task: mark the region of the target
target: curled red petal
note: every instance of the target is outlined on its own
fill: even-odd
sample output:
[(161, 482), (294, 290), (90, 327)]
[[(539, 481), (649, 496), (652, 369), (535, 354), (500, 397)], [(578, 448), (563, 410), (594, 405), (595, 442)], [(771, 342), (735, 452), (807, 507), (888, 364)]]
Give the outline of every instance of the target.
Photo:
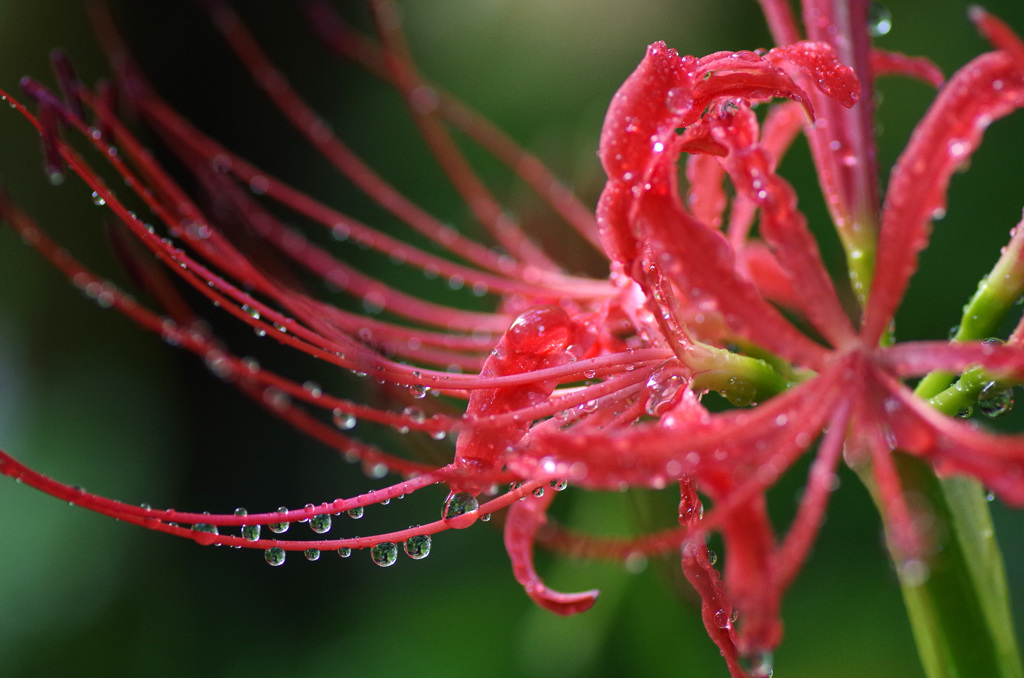
[(808, 338), (763, 298), (751, 282), (740, 277), (736, 269), (734, 252), (722, 234), (699, 223), (684, 210), (675, 187), (675, 166), (659, 166), (651, 176), (648, 185), (641, 188), (624, 226), (645, 236), (658, 254), (656, 262), (680, 290), (687, 290), (692, 302), (717, 309), (733, 331), (770, 351), (799, 364), (815, 367), (824, 357), (824, 348)]
[(505, 547), (512, 563), (514, 576), (532, 600), (540, 606), (554, 613), (567, 616), (586, 611), (595, 603), (599, 592), (595, 590), (577, 593), (560, 593), (549, 588), (542, 582), (533, 564), (533, 552), (538, 530), (547, 523), (546, 511), (555, 494), (549, 491), (542, 496), (529, 495), (513, 504), (508, 513), (504, 533)]
[(1001, 20), (979, 6), (973, 6), (969, 8), (969, 17), (975, 24), (979, 31), (993, 46), (1011, 56), (1016, 62), (1019, 68), (1024, 68), (1024, 41)]
[(761, 491), (731, 510), (722, 518), (721, 533), (727, 556), (725, 560), (724, 577), (726, 588), (740, 615), (740, 623), (736, 644), (741, 654), (750, 657), (771, 653), (782, 639), (782, 625), (780, 615), (780, 591), (776, 579), (775, 536), (768, 516), (765, 496)]
[(796, 66), (805, 72), (820, 91), (847, 108), (851, 107), (859, 100), (861, 85), (852, 68), (839, 62), (830, 44), (823, 42), (804, 41), (791, 45), (777, 47), (769, 51), (765, 58), (770, 61), (784, 61)]
[(536, 474), (539, 466), (554, 476), (565, 477), (573, 484), (590, 489), (616, 489), (625, 484), (641, 487), (663, 487), (685, 475), (693, 475), (706, 490), (735, 486), (740, 475), (754, 475), (764, 484), (770, 484), (811, 444), (842, 392), (841, 370), (837, 369), (785, 392), (750, 410), (735, 410), (708, 416), (703, 422), (689, 421), (677, 428), (667, 416), (659, 423), (643, 423), (619, 430), (573, 431), (570, 436), (552, 429), (531, 431), (530, 445), (518, 450), (509, 463), (509, 469), (526, 477)]
[(863, 335), (866, 344), (875, 344), (888, 326), (917, 266), (917, 254), (928, 244), (931, 221), (944, 215), (946, 193), (952, 174), (967, 161), (979, 144), (986, 128), (995, 120), (1005, 116), (1024, 105), (1024, 71), (1016, 61), (1005, 53), (987, 53), (973, 60), (954, 75), (940, 93), (924, 118), (918, 125), (892, 172), (883, 210), (875, 277), (865, 315)]
[[(845, 105), (854, 103), (859, 86), (851, 69), (838, 63), (830, 47), (824, 43), (802, 43), (772, 50), (762, 57), (753, 52), (719, 52), (700, 59), (680, 55), (661, 41), (649, 46), (645, 57), (613, 97), (602, 129), (599, 156), (609, 180), (600, 202), (597, 214), (602, 245), (613, 260), (627, 263), (637, 257), (636, 243), (625, 218), (632, 198), (632, 189), (648, 183), (656, 165), (661, 162), (674, 163), (683, 145), (677, 138), (676, 130), (689, 127), (699, 120), (705, 108), (715, 100), (732, 98), (760, 100), (784, 97), (800, 102), (813, 119), (809, 97), (778, 64), (788, 63), (808, 72), (816, 86)], [(716, 152), (716, 147), (702, 138), (700, 144), (693, 139), (686, 150), (692, 152)]]
[[(733, 625), (733, 608), (719, 574), (711, 563), (702, 532), (696, 531), (684, 543), (681, 554), (683, 573), (701, 598), (701, 617), (710, 638), (718, 647), (734, 678), (741, 678), (747, 675), (739, 664), (735, 629)], [(694, 484), (688, 477), (680, 481), (681, 494), (679, 511), (680, 523), (695, 530), (699, 527), (702, 506)]]
[(1008, 504), (1019, 507), (1024, 505), (1024, 434), (1003, 435), (990, 433), (980, 429), (972, 422), (948, 417), (938, 412), (913, 395), (907, 388), (895, 383), (888, 383), (881, 387), (887, 390), (885, 424), (894, 444), (900, 449), (928, 460), (941, 475), (961, 474), (975, 477)]
[(874, 75), (878, 76), (889, 75), (900, 75), (912, 77), (937, 87), (941, 86), (945, 79), (941, 69), (930, 60), (924, 57), (909, 56), (901, 53), (875, 49), (871, 53), (871, 67)]
[(713, 132), (730, 151), (723, 162), (738, 192), (761, 209), (760, 231), (765, 240), (772, 245), (779, 262), (789, 279), (804, 292), (796, 299), (805, 315), (824, 337), (836, 346), (853, 341), (853, 327), (840, 302), (813, 235), (808, 228), (806, 219), (798, 209), (796, 193), (789, 184), (775, 172), (775, 160), (759, 145), (757, 119), (749, 108), (733, 112), (716, 116), (713, 120)]
[(775, 256), (764, 243), (757, 241), (750, 241), (741, 252), (742, 264), (746, 269), (750, 278), (765, 298), (790, 309), (799, 308), (799, 297), (789, 277), (781, 267)]
[(887, 370), (899, 377), (912, 377), (924, 375), (936, 370), (958, 373), (973, 365), (980, 365), (993, 376), (1013, 380), (1024, 380), (1024, 351), (1019, 346), (980, 342), (962, 342), (921, 341), (899, 343), (879, 352), (877, 359)]

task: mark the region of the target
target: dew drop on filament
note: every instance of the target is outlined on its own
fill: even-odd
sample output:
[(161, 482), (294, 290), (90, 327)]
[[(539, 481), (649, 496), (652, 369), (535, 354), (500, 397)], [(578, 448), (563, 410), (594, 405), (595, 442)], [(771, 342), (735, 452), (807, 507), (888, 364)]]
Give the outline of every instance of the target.
[(356, 426), (357, 420), (353, 414), (345, 412), (339, 408), (335, 408), (332, 412), (332, 420), (336, 428), (345, 431), (350, 430)]
[(419, 560), (425, 558), (429, 555), (431, 547), (431, 539), (430, 535), (416, 535), (408, 539), (404, 544), (404, 550), (409, 557), (415, 560)]
[(264, 556), (267, 563), (272, 566), (280, 566), (284, 564), (286, 557), (286, 552), (281, 547), (271, 547), (264, 552)]
[[(268, 529), (275, 534), (283, 534), (289, 529), (290, 523), (286, 521), (282, 522), (268, 524)], [(287, 507), (281, 507), (276, 511), (279, 513), (287, 513)]]
[(394, 564), (397, 559), (397, 545), (392, 542), (385, 542), (373, 546), (371, 550), (371, 557), (374, 563), (381, 567), (388, 567)]
[(323, 534), (327, 532), (331, 529), (332, 521), (330, 514), (319, 514), (310, 519), (309, 524), (312, 531), (318, 534)]
[(450, 528), (463, 529), (472, 525), (478, 518), (477, 513), (479, 503), (475, 496), (467, 492), (453, 492), (447, 497), (442, 515), (443, 520)]

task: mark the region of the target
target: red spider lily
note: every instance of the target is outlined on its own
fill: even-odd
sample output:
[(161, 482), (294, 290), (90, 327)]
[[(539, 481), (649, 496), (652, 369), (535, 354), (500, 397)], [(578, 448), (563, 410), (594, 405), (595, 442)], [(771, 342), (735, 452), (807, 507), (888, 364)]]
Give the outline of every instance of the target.
[[(297, 549), (313, 560), (324, 550), (370, 549), (377, 564), (392, 565), (401, 542), (412, 559), (427, 555), (432, 533), (461, 528), (506, 507), (504, 534), (515, 577), (539, 605), (564, 615), (593, 606), (597, 593), (562, 594), (545, 586), (533, 566), (534, 543), (610, 556), (681, 548), (683, 572), (701, 596), (703, 620), (734, 675), (763, 674), (781, 637), (779, 602), (813, 544), (841, 456), (865, 469), (878, 491), (903, 571), (926, 569), (934, 545), (903, 494), (893, 450), (920, 456), (941, 473), (974, 476), (1012, 505), (1024, 504), (1024, 439), (986, 433), (936, 410), (957, 393), (981, 400), (1024, 378), (1019, 328), (1005, 344), (977, 341), (893, 343), (889, 329), (954, 171), (973, 153), (987, 124), (1024, 104), (1024, 46), (997, 21), (977, 11), (973, 18), (998, 50), (970, 62), (945, 85), (894, 169), (879, 212), (871, 131), (872, 75), (891, 71), (941, 81), (928, 62), (868, 51), (864, 2), (840, 17), (825, 3), (804, 8), (810, 41), (800, 42), (787, 6), (765, 0), (765, 9), (780, 46), (764, 52), (719, 52), (697, 60), (656, 43), (614, 98), (601, 137), (600, 158), (609, 178), (594, 219), (539, 163), (457, 101), (420, 79), (385, 2), (373, 3), (379, 40), (366, 38), (314, 3), (315, 22), (332, 48), (388, 81), (404, 96), (425, 140), (497, 250), (468, 239), (409, 202), (359, 159), (286, 83), (230, 8), (211, 1), (210, 17), (260, 85), (316, 149), (365, 193), (446, 255), (402, 242), (298, 191), (205, 136), (167, 106), (137, 72), (109, 25), (102, 23), (122, 93), (143, 123), (163, 139), (212, 199), (201, 206), (157, 163), (116, 114), (113, 89), (85, 89), (62, 57), (55, 59), (63, 99), (31, 80), (22, 83), (38, 114), (9, 99), (42, 133), (47, 173), (59, 181), (68, 168), (83, 179), (123, 226), (115, 241), (127, 265), (158, 306), (147, 308), (70, 257), (7, 198), (0, 198), (0, 214), (87, 294), (201, 358), (211, 370), (290, 424), (365, 465), (369, 475), (402, 474), (405, 479), (354, 497), (276, 512), (216, 515), (152, 509), (109, 500), (49, 479), (0, 452), (0, 471), (67, 501), (142, 526), (208, 543), (262, 549), (272, 565)], [(607, 281), (571, 276), (526, 235), (474, 174), (449, 133), (455, 127), (521, 175), (583, 238), (602, 247), (612, 264)], [(205, 330), (167, 273), (253, 329), (339, 368), (373, 376), (392, 397), (386, 407), (343, 399), (240, 358)], [(544, 530), (555, 491), (569, 484), (587, 489), (661, 488), (680, 483), (679, 530), (618, 542)], [(497, 312), (473, 312), (424, 301), (333, 255), (278, 216), (283, 211), (429, 273), (497, 297)], [(834, 285), (789, 184), (775, 172), (779, 159), (804, 126), (852, 274), (848, 299)], [(336, 513), (358, 511), (439, 483), (451, 490), (436, 521), (402, 530), (359, 538), (269, 539), (300, 520), (322, 535)], [(352, 435), (356, 421), (457, 439), (451, 463), (432, 465), (387, 452)], [(764, 493), (818, 440), (817, 452), (798, 515), (781, 541), (768, 518)], [(152, 216), (138, 217), (65, 138), (77, 132), (107, 159)], [(991, 295), (1008, 307), (1024, 290), (1016, 234), (990, 279)], [(339, 309), (313, 297), (287, 267), (310, 274), (364, 302), (365, 314)], [(278, 256), (268, 265), (256, 264), (261, 248), (232, 237), (234, 224), (243, 224)], [(727, 556), (721, 577), (703, 541), (710, 530), (721, 531)], [(738, 408), (713, 414), (701, 398), (717, 390)], [(932, 373), (936, 393), (912, 393), (904, 381)], [(686, 153), (686, 187), (681, 195), (676, 162)], [(964, 340), (987, 337), (991, 327), (962, 329)], [(705, 516), (698, 491), (715, 505)], [(766, 116), (754, 107), (774, 101)]]

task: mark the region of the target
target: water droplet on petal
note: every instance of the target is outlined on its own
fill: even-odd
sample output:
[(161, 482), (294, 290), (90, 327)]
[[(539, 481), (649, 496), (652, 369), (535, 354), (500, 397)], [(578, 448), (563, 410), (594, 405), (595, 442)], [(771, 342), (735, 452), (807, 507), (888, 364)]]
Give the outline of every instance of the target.
[(307, 560), (311, 561), (315, 561), (319, 559), (321, 553), (319, 549), (315, 548), (309, 548), (304, 551), (304, 555)]
[(364, 514), (364, 507), (360, 506), (348, 510), (347, 515), (353, 519), (361, 519)]
[(385, 542), (373, 546), (371, 550), (371, 557), (374, 563), (381, 567), (388, 567), (394, 564), (397, 559), (397, 544), (390, 542)]
[(660, 374), (656, 374), (648, 380), (647, 385), (650, 394), (646, 403), (646, 413), (652, 416), (660, 416), (670, 409), (686, 384), (682, 376), (675, 374), (671, 374), (666, 378)]
[(351, 557), (352, 549), (347, 547), (342, 547), (338, 549), (338, 555), (342, 558), (346, 558)]
[(690, 111), (693, 102), (693, 98), (685, 88), (678, 87), (669, 89), (666, 96), (666, 106), (671, 113), (675, 115), (684, 115)]

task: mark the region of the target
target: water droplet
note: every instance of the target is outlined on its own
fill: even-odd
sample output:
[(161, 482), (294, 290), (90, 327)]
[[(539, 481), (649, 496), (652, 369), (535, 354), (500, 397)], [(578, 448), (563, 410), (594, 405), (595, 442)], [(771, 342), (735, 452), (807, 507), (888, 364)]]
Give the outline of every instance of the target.
[(447, 497), (442, 515), (444, 522), (450, 527), (456, 529), (463, 529), (472, 525), (478, 518), (477, 513), (479, 503), (475, 496), (467, 492), (453, 492)]
[(875, 37), (880, 37), (889, 33), (892, 28), (892, 18), (890, 10), (879, 2), (871, 2), (869, 6), (868, 15), (868, 31), (870, 36)]
[(1014, 395), (1012, 387), (1004, 388), (998, 382), (990, 381), (981, 391), (977, 405), (978, 410), (985, 416), (991, 418), (999, 417), (1005, 415), (1012, 409), (1014, 402)]
[(486, 513), (480, 517), (480, 521), (485, 523), (490, 521), (491, 519), (491, 515), (490, 513)]
[(742, 668), (749, 674), (750, 678), (771, 678), (773, 674), (773, 666), (772, 668), (773, 654), (769, 651), (755, 651), (740, 657), (740, 663)]
[(332, 412), (332, 420), (335, 426), (340, 430), (350, 430), (356, 426), (357, 422), (357, 418), (351, 413), (345, 412), (339, 408), (335, 408)]
[(655, 374), (646, 382), (650, 393), (646, 405), (646, 413), (652, 416), (659, 416), (670, 409), (686, 384), (684, 379), (679, 374), (670, 374), (666, 379), (660, 374)]
[(304, 555), (307, 560), (311, 561), (315, 561), (319, 559), (321, 553), (319, 549), (315, 548), (309, 548), (304, 551)]
[(412, 396), (417, 399), (423, 399), (430, 391), (430, 387), (423, 385), (412, 385), (409, 389)]
[(284, 564), (286, 557), (286, 552), (281, 547), (271, 547), (264, 551), (264, 556), (267, 563), (272, 566), (279, 566)]
[(409, 557), (415, 560), (419, 560), (425, 558), (429, 555), (431, 546), (431, 539), (430, 535), (416, 535), (408, 539), (404, 544), (404, 550)]
[(708, 548), (707, 553), (708, 562), (713, 567), (717, 562), (718, 558), (717, 553)]
[(257, 175), (251, 178), (249, 182), (249, 187), (252, 193), (259, 195), (263, 194), (270, 188), (270, 182), (265, 176)]
[(533, 496), (538, 497), (538, 498), (543, 497), (544, 493), (544, 487), (539, 487), (533, 490)]
[(251, 307), (247, 305), (243, 305), (242, 309), (248, 316), (254, 320), (258, 320), (262, 317), (258, 309)]
[(550, 482), (550, 486), (556, 491), (561, 491), (567, 488), (568, 484), (567, 480), (562, 479), (560, 480), (554, 480)]
[(924, 585), (930, 577), (930, 567), (924, 560), (917, 558), (911, 558), (904, 561), (897, 566), (899, 577), (904, 586), (917, 587)]
[(676, 87), (669, 90), (666, 96), (666, 105), (670, 112), (675, 115), (684, 115), (690, 111), (693, 100), (687, 89)]
[(352, 549), (347, 547), (342, 547), (337, 550), (338, 555), (342, 558), (346, 558), (351, 557)]
[(217, 527), (213, 525), (205, 523), (195, 523), (190, 529), (197, 534), (193, 537), (196, 542), (202, 545), (209, 545), (215, 543), (215, 538), (219, 533)]
[(688, 500), (681, 503), (679, 518), (681, 524), (691, 526), (703, 518), (703, 504), (697, 497), (693, 497), (693, 501)]
[(732, 621), (730, 612), (724, 608), (723, 608), (716, 611), (714, 615), (715, 624), (720, 628), (728, 628)]
[(309, 524), (311, 530), (318, 534), (323, 534), (327, 532), (331, 529), (332, 521), (330, 514), (319, 514), (310, 519)]
[(374, 563), (382, 567), (388, 567), (394, 564), (397, 559), (397, 545), (392, 542), (385, 542), (373, 546), (371, 550), (371, 557)]
[(408, 417), (414, 424), (423, 424), (426, 420), (426, 415), (419, 407), (407, 407), (403, 409), (403, 416)]
[(94, 191), (91, 195), (91, 198), (94, 205), (98, 206), (102, 206), (106, 204), (105, 200), (99, 193)]
[(361, 519), (364, 514), (364, 507), (360, 506), (348, 510), (347, 515), (353, 519)]
[[(267, 525), (268, 529), (275, 534), (282, 534), (288, 531), (290, 524), (289, 522), (280, 522), (278, 523), (271, 523)], [(288, 509), (285, 507), (279, 507), (277, 510), (278, 513), (286, 513)]]
[(241, 534), (244, 539), (251, 542), (257, 541), (260, 537), (261, 529), (261, 525), (243, 525), (241, 528)]
[(959, 409), (956, 416), (960, 418), (970, 418), (973, 414), (974, 409), (973, 406), (968, 405)]
[(745, 407), (751, 405), (756, 397), (756, 387), (750, 380), (740, 377), (729, 377), (726, 387), (722, 393), (731, 404), (737, 407)]

